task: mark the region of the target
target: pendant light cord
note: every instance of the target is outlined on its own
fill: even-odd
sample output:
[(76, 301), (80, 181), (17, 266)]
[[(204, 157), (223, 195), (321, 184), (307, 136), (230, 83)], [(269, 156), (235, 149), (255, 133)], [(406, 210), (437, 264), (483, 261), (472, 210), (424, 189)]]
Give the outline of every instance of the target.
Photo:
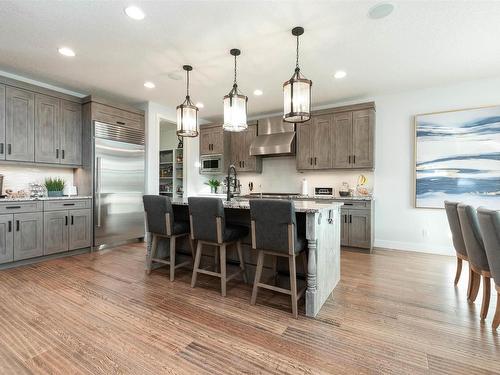
[(187, 97), (189, 97), (189, 72), (188, 70), (186, 71), (187, 75)]
[(237, 84), (237, 56), (234, 56), (234, 86), (238, 85)]
[(299, 37), (297, 34), (296, 49), (296, 69), (299, 69)]

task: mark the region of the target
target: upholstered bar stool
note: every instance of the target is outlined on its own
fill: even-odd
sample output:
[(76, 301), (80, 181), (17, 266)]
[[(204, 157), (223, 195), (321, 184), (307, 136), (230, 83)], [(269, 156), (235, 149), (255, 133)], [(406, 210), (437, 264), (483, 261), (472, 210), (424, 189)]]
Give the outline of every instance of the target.
[[(226, 283), (241, 273), (246, 284), (247, 279), (244, 260), (241, 245), (241, 239), (248, 234), (248, 229), (245, 227), (227, 224), (225, 218), (224, 208), (222, 200), (217, 198), (190, 197), (188, 198), (191, 227), (191, 238), (197, 241), (196, 254), (193, 270), (191, 286), (194, 287), (199, 273), (206, 274), (212, 276), (219, 277), (221, 281), (221, 292), (222, 296), (226, 296)], [(207, 268), (200, 268), (200, 264), (203, 245), (209, 245), (216, 246), (219, 250), (220, 261), (219, 262), (220, 272), (211, 271)], [(240, 270), (228, 276), (226, 266), (226, 250), (229, 245), (235, 245), (240, 263)]]
[(458, 204), (458, 212), (464, 240), (469, 258), (469, 264), (472, 269), (472, 273), (473, 279), (469, 301), (474, 302), (477, 296), (480, 284), (481, 275), (483, 280), (483, 297), (480, 315), (482, 320), (486, 318), (489, 306), (491, 290), (491, 285), (490, 278), (491, 276), (488, 262), (478, 221), (476, 209), (470, 205)]
[[(291, 295), (292, 311), (294, 317), (298, 318), (298, 301), (305, 291), (305, 287), (297, 292), (296, 259), (297, 256), (302, 253), (304, 257), (304, 265), (306, 265), (305, 255), (306, 243), (306, 239), (297, 237), (296, 218), (293, 202), (284, 200), (250, 200), (251, 226), (252, 248), (258, 251), (258, 256), (257, 265), (251, 300), (251, 304), (255, 305), (259, 287)], [(290, 290), (261, 282), (261, 279), (265, 255), (288, 258), (290, 273)]]
[[(170, 280), (173, 281), (175, 276), (175, 269), (193, 264), (191, 260), (186, 261), (176, 265), (175, 263), (176, 253), (176, 242), (177, 238), (183, 237), (187, 236), (190, 244), (192, 254), (194, 259), (194, 251), (192, 242), (189, 236), (190, 232), (189, 223), (186, 221), (175, 221), (171, 200), (168, 197), (156, 195), (144, 195), (143, 198), (147, 231), (151, 233), (152, 237), (152, 243), (151, 252), (147, 262), (147, 273), (149, 274), (154, 263), (160, 263), (170, 266)], [(168, 260), (157, 257), (158, 243), (159, 238), (164, 238), (169, 239), (169, 250), (170, 254)]]
[[(452, 236), (453, 244), (456, 252), (457, 262), (457, 266), (454, 284), (457, 285), (460, 278), (461, 273), (462, 269), (462, 261), (468, 261), (468, 257), (464, 241), (461, 227), (457, 209), (459, 202), (455, 202), (445, 201), (444, 203), (447, 217)], [(467, 293), (467, 297), (469, 297), (471, 288), (472, 270), (469, 266), (469, 284)]]
[(491, 274), (494, 280), (495, 286), (497, 293), (497, 302), (495, 315), (492, 324), (493, 329), (497, 329), (500, 324), (500, 211), (494, 210), (489, 210), (485, 208), (479, 208), (477, 211), (479, 224), (484, 243), (485, 248)]

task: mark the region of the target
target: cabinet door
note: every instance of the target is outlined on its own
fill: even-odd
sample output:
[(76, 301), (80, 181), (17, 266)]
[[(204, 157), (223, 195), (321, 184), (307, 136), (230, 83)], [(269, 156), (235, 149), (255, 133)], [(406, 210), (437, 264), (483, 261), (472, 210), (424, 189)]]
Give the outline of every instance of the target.
[(244, 139), (243, 146), (241, 150), (243, 166), (243, 171), (254, 172), (258, 171), (258, 160), (256, 156), (250, 156), (250, 147), (253, 142), (257, 136), (257, 125), (250, 125), (244, 133)]
[(60, 100), (46, 95), (36, 94), (35, 99), (35, 162), (54, 163), (59, 163), (61, 154), (60, 145), (60, 139), (59, 135), (60, 131)]
[(239, 172), (244, 170), (243, 162), (244, 156), (243, 150), (245, 147), (245, 132), (235, 132), (230, 134), (230, 156), (229, 163), (234, 165)]
[(61, 159), (61, 164), (78, 165), (82, 165), (82, 107), (80, 104), (66, 101), (61, 101), (61, 129), (60, 133), (61, 153), (60, 155)]
[(199, 138), (200, 146), (200, 155), (208, 155), (212, 153), (211, 148), (211, 137), (212, 139), (211, 129), (204, 129), (204, 127), (200, 127), (200, 133), (199, 131), (200, 140)]
[(223, 154), (224, 152), (224, 131), (221, 125), (216, 127), (212, 128), (211, 136), (212, 148), (211, 153), (214, 154)]
[(353, 168), (372, 168), (374, 165), (374, 141), (375, 110), (372, 109), (368, 110), (353, 111), (352, 142), (352, 164)]
[(349, 246), (349, 211), (347, 210), (342, 209), (341, 212), (341, 246)]
[(14, 261), (36, 257), (43, 255), (43, 215), (40, 211), (35, 213), (22, 213), (14, 215), (14, 224), (15, 228), (14, 233)]
[(302, 170), (310, 169), (314, 169), (313, 160), (311, 154), (312, 123), (313, 122), (309, 121), (301, 124), (297, 124), (297, 148), (296, 155), (297, 169)]
[(351, 168), (351, 156), (352, 134), (352, 112), (333, 114), (333, 168)]
[(0, 160), (5, 160), (6, 151), (5, 138), (5, 120), (6, 114), (5, 99), (5, 87), (4, 85), (0, 85)]
[(21, 161), (34, 161), (34, 93), (11, 87), (7, 87), (6, 90), (6, 160)]
[(91, 246), (92, 236), (92, 219), (91, 210), (87, 209), (81, 210), (70, 210), (69, 213), (70, 218), (69, 233), (69, 250), (79, 249)]
[(68, 211), (54, 211), (50, 212), (44, 212), (44, 255), (46, 255), (63, 252), (68, 250), (68, 223), (69, 225)]
[(349, 245), (355, 247), (366, 248), (370, 248), (371, 238), (371, 216), (369, 210), (349, 210)]
[(320, 115), (318, 116), (314, 116), (312, 120), (313, 130), (313, 134), (311, 146), (314, 168), (317, 169), (327, 169), (332, 168), (332, 131), (333, 115)]
[(13, 215), (0, 215), (0, 264), (14, 261), (13, 260)]

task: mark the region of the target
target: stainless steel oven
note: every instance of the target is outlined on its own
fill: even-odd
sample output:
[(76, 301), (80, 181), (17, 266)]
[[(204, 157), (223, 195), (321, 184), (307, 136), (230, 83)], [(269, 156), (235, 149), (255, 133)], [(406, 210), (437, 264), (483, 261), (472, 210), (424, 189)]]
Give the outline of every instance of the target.
[(224, 160), (223, 155), (219, 154), (215, 155), (205, 155), (200, 157), (200, 174), (220, 174), (224, 173)]

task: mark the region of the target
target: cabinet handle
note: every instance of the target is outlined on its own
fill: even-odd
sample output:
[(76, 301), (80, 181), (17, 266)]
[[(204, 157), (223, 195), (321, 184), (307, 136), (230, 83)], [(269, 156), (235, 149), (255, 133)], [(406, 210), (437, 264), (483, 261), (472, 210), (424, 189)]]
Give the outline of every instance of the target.
[(349, 215), (349, 223), (352, 223), (352, 215)]
[(19, 220), (16, 220), (16, 231), (19, 231), (20, 229), (20, 224)]
[(348, 163), (351, 164), (351, 155), (349, 155), (348, 158)]
[(344, 203), (345, 206), (353, 206), (353, 204), (351, 203)]
[(312, 163), (313, 159), (314, 158), (310, 158), (310, 165), (314, 164)]
[(63, 148), (62, 153), (62, 159), (65, 159), (65, 151)]
[(71, 225), (74, 225), (74, 217), (75, 216), (71, 215)]
[(245, 168), (245, 161), (241, 162), (243, 163), (243, 168)]
[(66, 214), (65, 219), (65, 224), (67, 227), (68, 223), (68, 217)]
[(8, 143), (7, 148), (7, 152), (10, 156), (12, 150), (10, 149), (12, 148), (10, 143), (9, 145)]
[(22, 207), (20, 206), (6, 206), (6, 209), (19, 209)]
[(347, 223), (347, 214), (345, 214), (344, 217), (344, 223)]
[(12, 232), (12, 221), (9, 220), (8, 223), (8, 232)]
[(314, 157), (314, 165), (318, 164), (317, 163), (317, 157)]
[(353, 155), (353, 162), (355, 165), (355, 159), (356, 161), (355, 156), (355, 155)]
[(76, 204), (74, 203), (64, 203), (63, 206), (73, 206)]
[(3, 154), (4, 152), (4, 143), (0, 143), (0, 154)]
[(116, 123), (120, 125), (125, 125), (125, 122), (117, 121)]
[(56, 159), (59, 159), (59, 149), (56, 149)]

